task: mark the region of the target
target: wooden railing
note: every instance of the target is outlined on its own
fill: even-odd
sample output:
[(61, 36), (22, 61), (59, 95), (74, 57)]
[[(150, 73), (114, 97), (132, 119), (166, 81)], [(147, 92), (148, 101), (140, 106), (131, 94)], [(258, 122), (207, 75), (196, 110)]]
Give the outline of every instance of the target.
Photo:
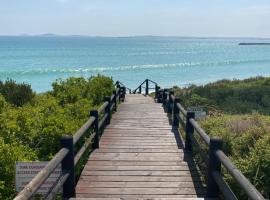
[[(62, 188), (62, 195), (63, 199), (71, 198), (76, 196), (75, 189), (75, 168), (80, 160), (82, 159), (86, 152), (89, 152), (91, 148), (94, 149), (99, 148), (99, 140), (102, 134), (103, 130), (110, 122), (111, 117), (113, 112), (117, 111), (117, 105), (118, 101), (124, 101), (126, 90), (124, 86), (117, 84), (117, 88), (112, 95), (105, 98), (105, 102), (96, 110), (90, 110), (90, 116), (86, 123), (72, 136), (63, 136), (60, 140), (61, 148), (42, 170), (35, 176), (15, 198), (15, 200), (27, 200), (34, 196), (41, 186), (49, 177), (58, 166), (61, 164), (62, 172), (58, 180), (50, 190), (48, 194), (43, 198), (49, 200), (54, 199)], [(82, 139), (84, 141), (79, 150), (75, 152), (75, 146), (79, 145), (79, 144)]]
[[(142, 89), (145, 89), (145, 95), (148, 95), (149, 94), (149, 90), (155, 90), (155, 93), (157, 93), (157, 88), (158, 90), (157, 85), (157, 83), (149, 79), (147, 79), (144, 81), (134, 90), (133, 91), (132, 93), (134, 94), (137, 93), (141, 94), (142, 93)], [(149, 87), (150, 82), (151, 83), (155, 85), (155, 87), (153, 88)]]
[[(162, 103), (166, 110), (172, 117), (172, 124), (175, 128), (179, 128), (181, 125), (185, 131), (185, 151), (193, 153), (193, 147), (203, 150), (205, 144), (208, 148), (208, 154), (203, 159), (207, 168), (206, 180), (207, 190), (207, 197), (212, 198), (216, 198), (222, 195), (226, 199), (233, 200), (237, 199), (237, 198), (230, 187), (225, 181), (222, 175), (221, 166), (223, 166), (239, 185), (240, 187), (245, 193), (249, 199), (254, 200), (263, 200), (264, 198), (260, 193), (249, 181), (234, 165), (230, 159), (225, 154), (222, 149), (223, 142), (221, 138), (215, 137), (210, 137), (200, 126), (195, 119), (195, 113), (193, 112), (186, 111), (184, 107), (180, 104), (180, 98), (174, 96), (174, 92), (168, 89), (161, 89), (156, 82), (152, 82), (155, 84), (155, 96), (156, 102)], [(141, 93), (141, 87), (145, 82), (146, 86), (146, 92), (148, 89), (148, 81), (151, 81), (147, 79), (134, 91), (135, 94), (138, 89)], [(201, 138), (204, 144), (201, 144), (196, 138), (194, 134), (195, 132), (198, 134), (199, 138)]]
[[(183, 127), (185, 131), (185, 152), (193, 152), (193, 147), (204, 149), (203, 145), (208, 146), (208, 155), (204, 158), (207, 169), (206, 179), (207, 189), (207, 197), (211, 198), (215, 198), (222, 194), (225, 199), (237, 199), (235, 195), (229, 186), (225, 181), (222, 175), (221, 166), (223, 166), (236, 181), (240, 187), (251, 200), (263, 200), (264, 198), (242, 173), (235, 167), (231, 161), (225, 154), (222, 149), (222, 139), (215, 137), (209, 137), (206, 133), (195, 120), (195, 113), (187, 111), (180, 103), (180, 99), (174, 95), (174, 92), (167, 89), (161, 89), (156, 82), (147, 79), (142, 83), (132, 93), (142, 93), (142, 89), (145, 89), (145, 94), (148, 95), (150, 89), (155, 89), (155, 101), (163, 104), (167, 111), (172, 117), (172, 125), (176, 128)], [(34, 196), (41, 186), (59, 165), (61, 165), (62, 171), (61, 175), (50, 191), (45, 197), (45, 199), (53, 199), (61, 189), (63, 189), (62, 196), (65, 199), (76, 196), (75, 189), (75, 168), (85, 152), (91, 149), (99, 148), (99, 140), (105, 127), (110, 123), (111, 116), (113, 111), (117, 111), (117, 102), (124, 101), (126, 90), (131, 93), (131, 89), (127, 88), (121, 82), (116, 82), (116, 89), (111, 96), (106, 97), (104, 102), (99, 109), (90, 111), (90, 116), (87, 122), (76, 132), (74, 136), (65, 136), (61, 138), (61, 148), (49, 162), (15, 198), (15, 200), (27, 200)], [(81, 140), (84, 140), (83, 145), (75, 153), (75, 148)], [(201, 144), (194, 135), (195, 131), (205, 144)], [(149, 83), (155, 84), (154, 88), (149, 88)], [(89, 134), (91, 129), (93, 134)]]
[(125, 92), (126, 94), (127, 90), (130, 95), (132, 90), (124, 85), (124, 84), (119, 81), (116, 81), (115, 86), (119, 88), (122, 88)]

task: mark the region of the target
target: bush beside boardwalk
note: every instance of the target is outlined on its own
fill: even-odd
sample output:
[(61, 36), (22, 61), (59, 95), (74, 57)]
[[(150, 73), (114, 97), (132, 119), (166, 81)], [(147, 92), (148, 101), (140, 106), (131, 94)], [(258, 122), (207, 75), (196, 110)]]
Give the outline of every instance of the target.
[[(209, 111), (209, 116), (206, 120), (200, 121), (201, 127), (211, 136), (221, 136), (224, 140), (224, 150), (230, 157), (239, 170), (246, 176), (265, 197), (270, 198), (270, 115), (270, 78), (257, 77), (244, 80), (222, 80), (202, 86), (197, 86), (193, 85), (186, 88), (182, 88), (174, 87), (176, 95), (180, 97), (185, 107), (198, 105), (207, 107)], [(239, 199), (244, 199), (246, 198), (231, 177), (224, 171), (227, 180), (238, 195)]]
[[(73, 134), (87, 120), (90, 110), (98, 107), (103, 101), (105, 96), (111, 95), (114, 88), (113, 80), (104, 76), (96, 76), (88, 79), (82, 78), (71, 78), (64, 80), (58, 80), (52, 84), (54, 90), (40, 94), (33, 93), (30, 86), (26, 84), (18, 84), (11, 80), (0, 83), (0, 175), (0, 199), (11, 199), (15, 196), (14, 185), (14, 165), (16, 161), (49, 160), (59, 149), (59, 140), (62, 135)], [(20, 99), (20, 101), (15, 100)]]
[[(110, 95), (114, 88), (112, 79), (102, 76), (97, 76), (89, 79), (79, 78), (70, 78), (66, 80), (60, 80), (53, 83), (53, 90), (42, 94), (37, 94), (33, 93), (30, 86), (26, 84), (17, 84), (10, 80), (0, 83), (0, 195), (0, 199), (11, 199), (14, 195), (14, 165), (15, 161), (49, 160), (56, 152), (59, 148), (59, 138), (63, 135), (72, 134), (85, 122), (88, 117), (90, 109), (97, 108), (103, 100), (105, 96)], [(210, 116), (205, 120), (200, 122), (203, 128), (212, 136), (216, 135), (222, 137), (225, 143), (224, 147), (225, 151), (230, 157), (236, 165), (266, 197), (269, 197), (270, 189), (270, 116), (270, 104), (267, 99), (270, 99), (270, 78), (263, 78), (259, 77), (241, 81), (237, 80), (232, 81), (224, 80), (202, 86), (192, 86), (182, 89), (175, 87), (176, 96), (180, 96), (185, 107), (192, 105), (203, 105), (209, 108)], [(240, 190), (238, 190), (237, 184), (225, 173), (228, 181), (232, 187), (237, 193), (240, 199), (244, 199)], [(18, 97), (21, 101), (15, 101)], [(7, 89), (12, 86), (13, 90)]]

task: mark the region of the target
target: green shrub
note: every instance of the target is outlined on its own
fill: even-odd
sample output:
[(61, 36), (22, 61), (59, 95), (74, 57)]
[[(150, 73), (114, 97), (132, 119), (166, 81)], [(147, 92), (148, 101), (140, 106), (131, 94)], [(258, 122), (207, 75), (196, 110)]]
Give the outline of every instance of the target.
[(1, 199), (11, 199), (14, 194), (15, 186), (14, 178), (15, 170), (15, 162), (18, 161), (27, 161), (36, 160), (37, 158), (34, 151), (29, 148), (19, 144), (15, 143), (6, 144), (2, 138), (0, 136), (0, 195)]
[(5, 99), (1, 94), (0, 97), (0, 113), (1, 113), (6, 109), (8, 105)]
[(53, 88), (52, 95), (58, 99), (60, 104), (63, 105), (67, 104), (68, 103), (74, 103), (80, 99), (86, 96), (87, 89), (86, 89), (88, 82), (88, 81), (81, 77), (82, 78), (78, 78), (72, 77), (65, 80), (61, 80), (61, 79), (53, 83), (52, 84)]
[(223, 80), (201, 86), (197, 86), (193, 85), (189, 87), (185, 88), (174, 88), (177, 94), (181, 99), (183, 104), (187, 106), (199, 104), (199, 105), (208, 107), (210, 110), (218, 110), (219, 112), (235, 114), (242, 114), (251, 113), (255, 111), (264, 114), (270, 114), (270, 78), (257, 77), (243, 80)]
[(99, 75), (100, 76), (95, 77), (91, 77), (89, 80), (89, 84), (87, 86), (87, 97), (92, 100), (94, 105), (96, 105), (100, 104), (100, 102), (104, 101), (105, 96), (110, 96), (112, 93), (114, 89), (114, 86), (113, 81), (111, 78)]
[(259, 188), (260, 192), (265, 196), (263, 197), (269, 198), (270, 196), (270, 178), (269, 180), (270, 174), (270, 135), (268, 134), (257, 140), (253, 147), (243, 159), (239, 158), (240, 159), (236, 161), (236, 163), (239, 168), (244, 174), (244, 175), (248, 177), (255, 186), (255, 187)]
[(29, 102), (33, 99), (35, 94), (34, 93), (31, 88), (31, 86), (25, 83), (18, 84), (13, 80), (9, 79), (4, 82), (0, 81), (0, 94), (2, 94), (8, 102), (17, 106), (21, 106)]
[[(12, 199), (15, 193), (14, 188), (14, 167), (15, 161), (50, 160), (60, 148), (60, 144), (59, 140), (62, 135), (72, 135), (85, 123), (89, 116), (89, 111), (96, 108), (103, 103), (104, 98), (112, 93), (114, 86), (112, 79), (104, 76), (96, 76), (88, 79), (80, 78), (71, 78), (64, 80), (57, 81), (53, 83), (53, 90), (42, 94), (30, 95), (32, 98), (21, 98), (25, 101), (15, 101), (16, 95), (21, 95), (20, 92), (14, 92), (15, 90), (19, 91), (21, 86), (12, 81), (8, 80), (0, 85), (1, 91), (6, 91), (0, 94), (0, 187), (0, 199)], [(27, 97), (27, 95), (22, 95), (22, 97)], [(14, 91), (9, 90), (13, 87)]]
[[(223, 150), (230, 158), (236, 166), (266, 198), (270, 198), (270, 173), (270, 145), (269, 141), (270, 135), (270, 78), (258, 77), (242, 80), (223, 80), (201, 86), (197, 86), (193, 85), (186, 88), (180, 88), (174, 87), (175, 94), (179, 96), (184, 107), (193, 106), (204, 106), (208, 108), (209, 112), (208, 119), (199, 122), (209, 136), (217, 136), (223, 138), (224, 144)], [(233, 178), (223, 168), (225, 178), (240, 199), (248, 199)], [(198, 161), (200, 162), (201, 157)]]
[[(270, 166), (270, 117), (261, 115), (257, 113), (254, 113), (250, 115), (223, 115), (215, 117), (214, 116), (210, 117), (206, 120), (200, 122), (203, 129), (211, 136), (217, 136), (223, 138), (224, 142), (224, 151), (230, 158), (236, 166), (265, 197), (269, 198), (270, 190), (269, 186)], [(225, 169), (224, 174), (231, 187), (240, 199), (245, 199), (246, 197), (243, 192), (233, 178), (232, 178)]]
[(99, 76), (88, 78), (90, 79), (78, 78), (74, 78), (74, 77), (64, 80), (59, 80), (57, 81), (52, 84), (53, 88), (52, 95), (56, 97), (59, 101), (61, 105), (64, 105), (70, 103), (74, 103), (80, 99), (84, 99), (83, 98), (91, 100), (92, 104), (97, 105), (104, 100), (105, 96), (111, 95), (114, 88), (113, 81), (112, 79), (104, 76), (98, 75)]

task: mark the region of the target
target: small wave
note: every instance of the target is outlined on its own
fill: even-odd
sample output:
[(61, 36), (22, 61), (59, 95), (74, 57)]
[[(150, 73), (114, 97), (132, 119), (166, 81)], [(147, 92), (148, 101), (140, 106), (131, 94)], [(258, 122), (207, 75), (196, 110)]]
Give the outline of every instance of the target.
[(145, 69), (150, 69), (175, 68), (184, 67), (205, 66), (217, 66), (226, 65), (243, 64), (247, 63), (266, 62), (270, 62), (270, 58), (269, 60), (242, 60), (234, 61), (230, 60), (228, 61), (206, 62), (188, 62), (178, 63), (158, 64), (136, 65), (121, 66), (115, 67), (88, 67), (82, 68), (84, 67), (74, 68), (64, 68), (60, 69), (56, 68), (55, 69), (51, 68), (43, 68), (24, 70), (16, 70), (8, 71), (2, 70), (1, 69), (0, 74), (11, 75), (31, 75), (36, 74), (34, 75), (43, 74), (54, 74), (58, 73), (69, 74), (93, 73), (113, 72), (120, 71), (129, 71)]

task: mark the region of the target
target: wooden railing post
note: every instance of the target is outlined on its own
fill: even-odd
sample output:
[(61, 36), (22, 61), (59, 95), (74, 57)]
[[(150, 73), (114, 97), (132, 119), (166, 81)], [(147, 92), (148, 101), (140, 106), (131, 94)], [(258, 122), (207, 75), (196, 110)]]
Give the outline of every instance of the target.
[(116, 113), (117, 109), (117, 94), (115, 90), (113, 92), (114, 97), (113, 100), (114, 105), (115, 103), (114, 110)]
[(172, 114), (173, 98), (172, 100), (171, 95), (174, 95), (174, 91), (169, 91), (169, 96), (168, 109), (168, 113)]
[(142, 88), (141, 84), (139, 87), (139, 94), (141, 94)]
[(165, 102), (165, 98), (166, 100), (165, 95), (165, 89), (162, 89), (162, 103), (164, 107)]
[(99, 148), (99, 128), (98, 123), (99, 125), (99, 120), (98, 111), (96, 110), (91, 110), (90, 112), (90, 116), (96, 117), (95, 118), (95, 120), (93, 124), (94, 132), (96, 133), (93, 141), (93, 149), (95, 149)]
[(121, 89), (120, 85), (117, 85), (118, 92), (119, 96), (118, 95), (119, 104), (121, 100)]
[(68, 199), (72, 197), (76, 197), (75, 186), (75, 175), (74, 156), (73, 137), (71, 136), (62, 136), (60, 140), (62, 149), (63, 148), (67, 148), (69, 151), (68, 153), (62, 161), (61, 165), (62, 171), (63, 172), (68, 172), (69, 174), (68, 178), (67, 179), (63, 185), (63, 195), (62, 193), (63, 199)]
[(190, 135), (194, 133), (194, 128), (190, 122), (191, 117), (192, 118), (194, 119), (195, 117), (195, 113), (193, 112), (189, 112), (188, 110), (186, 117), (186, 123), (185, 132), (186, 136), (185, 145), (185, 150), (192, 151), (192, 142), (190, 136)]
[(116, 87), (119, 88), (120, 88), (120, 84), (119, 81), (116, 81)]
[(155, 84), (155, 97), (156, 101), (157, 101), (159, 94), (159, 88), (157, 84)]
[(125, 98), (125, 94), (126, 88), (124, 87), (120, 87), (120, 98), (123, 103)]
[(107, 120), (106, 119), (107, 124), (110, 124), (111, 118), (111, 109), (110, 109), (112, 104), (111, 103), (111, 97), (110, 96), (106, 96), (105, 99), (106, 102), (108, 102), (108, 104), (106, 108), (105, 109), (105, 113), (109, 114), (108, 115)]
[(166, 106), (167, 102), (167, 92), (168, 90), (167, 89), (163, 89), (162, 100), (163, 106)]
[(178, 107), (177, 104), (178, 103), (180, 103), (180, 98), (176, 97), (174, 101), (173, 102), (173, 107), (172, 118), (172, 122), (173, 126), (179, 127), (179, 121), (178, 117), (180, 112)]
[(119, 102), (120, 104), (121, 100), (121, 89), (119, 88), (118, 103)]
[(123, 102), (125, 100), (126, 92), (126, 87), (123, 87), (123, 95), (124, 93), (123, 98)]
[(146, 79), (146, 86), (145, 91), (145, 95), (148, 95), (149, 93), (149, 81), (150, 80)]
[(214, 173), (216, 171), (220, 173), (221, 171), (221, 164), (220, 160), (216, 157), (215, 152), (218, 150), (222, 150), (222, 148), (223, 142), (221, 138), (216, 137), (212, 137), (211, 139), (210, 137), (209, 154), (208, 168), (207, 183), (207, 197), (212, 198), (216, 198), (218, 197), (220, 192), (217, 184), (214, 179), (213, 175), (213, 171)]
[(161, 90), (159, 86), (158, 92), (157, 101), (158, 103), (162, 103), (162, 98), (163, 92), (162, 88)]

